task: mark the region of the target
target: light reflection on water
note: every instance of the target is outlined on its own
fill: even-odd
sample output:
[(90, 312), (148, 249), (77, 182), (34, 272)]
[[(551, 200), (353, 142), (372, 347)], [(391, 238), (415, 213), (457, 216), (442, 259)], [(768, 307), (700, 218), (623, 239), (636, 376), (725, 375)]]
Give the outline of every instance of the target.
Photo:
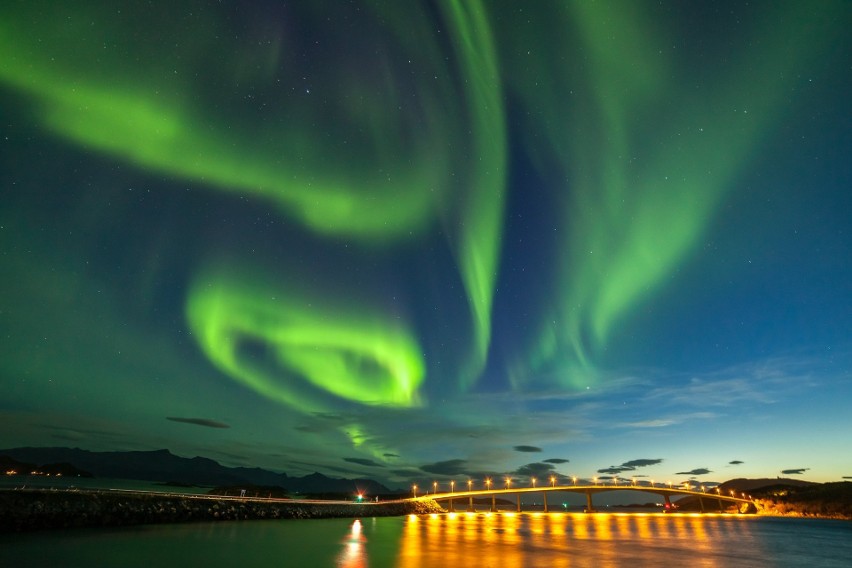
[(362, 523), (360, 519), (356, 519), (352, 522), (348, 536), (344, 540), (343, 545), (343, 549), (337, 559), (337, 565), (343, 568), (365, 568), (368, 566), (367, 559), (367, 554), (365, 548), (365, 543), (366, 539), (362, 533)]
[(786, 519), (731, 515), (585, 513), (485, 513), (481, 512), (382, 518), (226, 522), (132, 527), (120, 529), (83, 529), (24, 534), (0, 535), (0, 566), (69, 567), (119, 566), (123, 568), (204, 566), (208, 568), (241, 566), (369, 568), (395, 567), (412, 568), (459, 566), (476, 568), (510, 566), (562, 568), (687, 565), (708, 568), (799, 567), (848, 568), (852, 552), (852, 522), (805, 519)]
[[(688, 560), (689, 565), (708, 567), (749, 566), (749, 558), (730, 550), (733, 539), (737, 547), (749, 546), (748, 556), (758, 560), (766, 558), (750, 534), (754, 523), (743, 517), (723, 517), (691, 515), (635, 514), (530, 513), (526, 514), (455, 513), (420, 517), (410, 516), (405, 524), (396, 565), (405, 568), (428, 566), (483, 566), (611, 567), (631, 565), (667, 565)], [(731, 556), (737, 557), (737, 562), (731, 562)]]

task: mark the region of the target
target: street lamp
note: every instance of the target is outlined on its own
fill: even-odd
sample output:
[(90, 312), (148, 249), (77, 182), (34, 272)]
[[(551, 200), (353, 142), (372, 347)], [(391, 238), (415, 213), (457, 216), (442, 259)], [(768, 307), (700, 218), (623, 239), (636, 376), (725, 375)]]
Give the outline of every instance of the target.
[(634, 476), (632, 479), (631, 477), (631, 483), (634, 487), (636, 484), (636, 480)]
[(450, 484), (451, 486), (451, 493), (455, 492), (454, 491), (454, 480), (451, 480)]
[(433, 494), (436, 494), (437, 492), (437, 481), (433, 482)]
[(596, 485), (597, 485), (598, 481), (598, 479), (596, 475), (594, 478), (593, 476), (593, 484)]
[(417, 490), (417, 486), (416, 484), (412, 486), (413, 496), (415, 498), (417, 497), (417, 493), (416, 495)]
[(492, 482), (491, 478), (486, 478), (485, 480), (485, 484), (487, 489), (490, 489)]
[(655, 482), (652, 478), (650, 481), (651, 487), (654, 487), (655, 483)]
[(471, 491), (472, 487), (472, 480), (470, 479), (469, 478), (467, 482), (468, 486), (468, 490)]
[(556, 477), (552, 475), (550, 477), (551, 484), (554, 488), (555, 487)]
[(509, 489), (510, 487), (511, 482), (511, 478), (507, 476), (505, 479), (506, 483), (506, 488)]
[(533, 488), (535, 488), (536, 484), (536, 478), (534, 477), (532, 477), (531, 480)]
[(576, 476), (573, 476), (572, 481), (573, 479), (573, 483), (576, 487), (578, 479)]
[(618, 485), (618, 479), (617, 475), (613, 477), (613, 485)]

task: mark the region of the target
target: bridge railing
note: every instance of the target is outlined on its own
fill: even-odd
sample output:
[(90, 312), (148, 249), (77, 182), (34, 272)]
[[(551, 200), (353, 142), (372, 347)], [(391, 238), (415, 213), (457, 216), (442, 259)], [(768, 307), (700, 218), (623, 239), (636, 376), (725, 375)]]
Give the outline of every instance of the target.
[(515, 495), (517, 499), (517, 510), (521, 511), (521, 495), (534, 493), (543, 495), (545, 512), (547, 509), (547, 493), (578, 493), (586, 495), (588, 511), (595, 511), (591, 495), (599, 493), (619, 491), (631, 491), (649, 493), (664, 496), (666, 509), (675, 509), (670, 500), (672, 496), (690, 496), (698, 498), (701, 511), (705, 512), (705, 501), (718, 503), (720, 512), (723, 508), (722, 503), (735, 504), (739, 510), (743, 508), (753, 512), (757, 509), (754, 501), (744, 494), (738, 496), (734, 493), (729, 495), (719, 492), (710, 492), (663, 486), (657, 487), (641, 485), (613, 485), (594, 484), (590, 485), (559, 485), (531, 487), (488, 488), (484, 489), (429, 493), (409, 498), (409, 500), (422, 500), (449, 501), (451, 510), (455, 501), (469, 500), (469, 509), (473, 509), (473, 498), (492, 497), (492, 510), (496, 510), (495, 497)]

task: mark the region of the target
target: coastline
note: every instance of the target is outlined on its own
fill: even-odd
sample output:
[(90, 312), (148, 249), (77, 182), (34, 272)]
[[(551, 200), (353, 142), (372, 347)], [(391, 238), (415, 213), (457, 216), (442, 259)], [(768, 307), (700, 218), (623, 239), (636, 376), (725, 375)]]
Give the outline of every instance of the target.
[(852, 516), (840, 514), (817, 514), (798, 512), (787, 512), (783, 513), (757, 510), (756, 516), (762, 517), (779, 518), (815, 519), (824, 520), (829, 520), (852, 521)]
[(71, 528), (116, 527), (152, 524), (271, 519), (304, 519), (397, 516), (444, 512), (437, 503), (430, 501), (407, 502), (401, 501), (353, 503), (347, 502), (316, 502), (276, 499), (223, 497), (219, 496), (164, 494), (116, 491), (0, 490), (0, 533), (8, 533)]
[[(0, 489), (0, 534), (74, 528), (120, 527), (137, 525), (271, 519), (307, 519), (371, 517), (417, 515), (447, 512), (434, 501), (399, 501), (375, 502), (321, 501), (218, 496), (212, 495), (175, 494), (114, 490), (93, 491), (42, 489)], [(757, 517), (821, 519), (852, 521), (851, 517), (841, 514), (818, 514), (787, 509), (783, 512), (765, 506), (758, 508)]]

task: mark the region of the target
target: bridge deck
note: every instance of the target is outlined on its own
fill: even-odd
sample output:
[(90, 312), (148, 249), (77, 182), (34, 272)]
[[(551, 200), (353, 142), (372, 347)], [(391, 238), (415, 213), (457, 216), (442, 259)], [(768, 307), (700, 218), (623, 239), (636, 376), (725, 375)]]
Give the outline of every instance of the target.
[(406, 499), (412, 501), (420, 501), (429, 500), (438, 501), (473, 500), (474, 498), (489, 497), (493, 499), (499, 496), (516, 496), (518, 500), (518, 511), (521, 507), (520, 499), (522, 494), (533, 493), (543, 493), (546, 505), (546, 493), (578, 493), (586, 496), (589, 510), (594, 510), (592, 503), (592, 495), (599, 493), (619, 491), (629, 491), (649, 493), (663, 496), (668, 506), (671, 496), (693, 496), (699, 498), (703, 510), (704, 501), (717, 502), (721, 508), (722, 503), (733, 504), (740, 508), (744, 507), (748, 510), (755, 511), (756, 507), (753, 500), (744, 495), (740, 497), (733, 495), (662, 486), (631, 485), (610, 485), (597, 484), (593, 485), (557, 485), (534, 487), (524, 487), (452, 491), (453, 492), (429, 493)]

